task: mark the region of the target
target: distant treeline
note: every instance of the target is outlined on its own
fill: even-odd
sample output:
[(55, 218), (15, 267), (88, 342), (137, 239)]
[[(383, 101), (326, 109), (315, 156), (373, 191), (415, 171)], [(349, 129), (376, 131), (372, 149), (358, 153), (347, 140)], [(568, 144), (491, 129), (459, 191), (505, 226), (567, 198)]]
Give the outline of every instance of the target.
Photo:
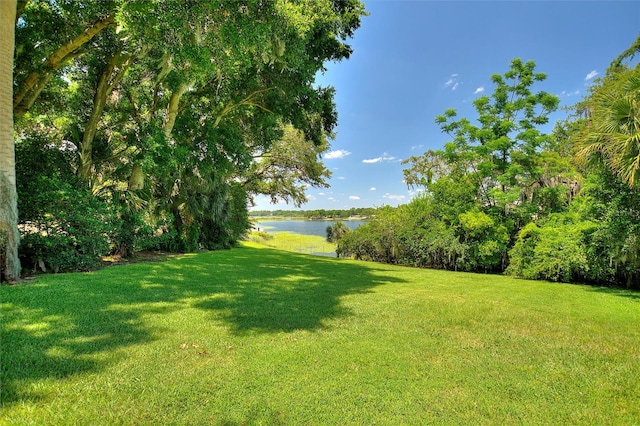
[(355, 216), (362, 217), (370, 217), (375, 215), (377, 208), (368, 207), (370, 208), (353, 208), (346, 210), (327, 210), (323, 209), (313, 210), (256, 210), (249, 213), (250, 217), (296, 217), (312, 219), (317, 218), (338, 218), (343, 219)]

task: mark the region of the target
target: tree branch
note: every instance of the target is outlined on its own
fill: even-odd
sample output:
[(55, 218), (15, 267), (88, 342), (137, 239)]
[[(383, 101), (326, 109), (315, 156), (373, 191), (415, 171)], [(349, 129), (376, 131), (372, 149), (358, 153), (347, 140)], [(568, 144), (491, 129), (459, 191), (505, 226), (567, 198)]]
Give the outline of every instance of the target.
[(110, 57), (100, 76), (94, 97), (93, 107), (90, 115), (85, 127), (80, 148), (80, 166), (77, 175), (89, 182), (93, 163), (92, 154), (93, 142), (99, 121), (102, 116), (107, 99), (112, 90), (118, 83), (133, 60), (133, 55), (119, 52)]
[(82, 53), (79, 49), (104, 29), (114, 23), (114, 16), (110, 15), (92, 25), (75, 38), (59, 48), (50, 56), (46, 59), (43, 70), (32, 72), (19, 86), (13, 98), (14, 112), (14, 118), (19, 119), (29, 110), (43, 89), (52, 77), (54, 72), (75, 57)]
[(264, 106), (254, 101), (255, 97), (260, 94), (265, 93), (273, 89), (269, 88), (265, 89), (261, 89), (251, 93), (251, 94), (239, 102), (237, 103), (226, 106), (217, 117), (214, 123), (214, 128), (217, 128), (220, 123), (222, 118), (238, 107), (245, 105), (254, 106), (263, 110), (270, 113), (274, 113)]

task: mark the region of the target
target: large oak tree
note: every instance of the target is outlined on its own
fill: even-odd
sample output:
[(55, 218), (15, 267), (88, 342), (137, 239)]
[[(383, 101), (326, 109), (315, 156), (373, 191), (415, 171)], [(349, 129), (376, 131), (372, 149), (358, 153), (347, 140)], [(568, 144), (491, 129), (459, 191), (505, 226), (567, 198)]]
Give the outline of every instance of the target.
[[(252, 196), (260, 193), (301, 203), (306, 185), (323, 185), (328, 174), (320, 160), (337, 121), (332, 89), (315, 86), (315, 77), (328, 62), (348, 58), (352, 51), (347, 42), (359, 25), (365, 8), (358, 0), (199, 1), (165, 0), (134, 2), (120, 0), (80, 2), (69, 0), (25, 0), (17, 3), (16, 39), (13, 108), (19, 137), (47, 140), (46, 147), (57, 145), (76, 154), (71, 165), (82, 187), (101, 198), (112, 202), (121, 222), (133, 221), (122, 229), (133, 230), (137, 214), (146, 209), (145, 217), (164, 217), (181, 238), (190, 241), (185, 247), (216, 246), (218, 238), (227, 241), (237, 238), (236, 230), (226, 237), (203, 230), (220, 227), (230, 229), (225, 223), (244, 211)], [(115, 246), (130, 254), (132, 246), (115, 242)]]

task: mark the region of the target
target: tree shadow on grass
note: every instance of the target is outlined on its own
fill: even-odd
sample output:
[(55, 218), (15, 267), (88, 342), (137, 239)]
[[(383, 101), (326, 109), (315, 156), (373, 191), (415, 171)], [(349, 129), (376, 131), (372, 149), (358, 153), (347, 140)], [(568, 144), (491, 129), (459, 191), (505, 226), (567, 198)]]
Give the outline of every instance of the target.
[[(193, 306), (212, 312), (216, 318), (223, 319), (234, 333), (243, 333), (248, 331), (268, 333), (277, 332), (288, 332), (296, 330), (314, 330), (325, 328), (329, 320), (353, 315), (352, 310), (341, 303), (341, 298), (347, 295), (370, 292), (372, 287), (385, 283), (399, 281), (395, 277), (372, 275), (373, 269), (320, 257), (295, 254), (283, 255), (280, 251), (264, 249), (258, 252), (259, 256), (241, 260), (239, 257), (236, 264), (252, 263), (253, 268), (241, 271), (242, 277), (232, 286), (213, 286), (209, 296)], [(236, 256), (244, 256), (243, 251), (237, 251)]]
[(615, 287), (591, 287), (589, 290), (594, 292), (607, 294), (609, 295), (613, 295), (626, 298), (640, 302), (640, 291), (636, 290), (619, 288)]
[(398, 281), (395, 277), (386, 276), (373, 265), (354, 264), (324, 257), (294, 254), (270, 249), (240, 248), (233, 250), (190, 255), (167, 262), (130, 265), (83, 274), (63, 274), (45, 277), (26, 285), (1, 288), (2, 320), (0, 328), (1, 350), (0, 405), (45, 398), (33, 385), (44, 379), (60, 379), (87, 372), (97, 372), (127, 356), (121, 349), (159, 339), (162, 331), (145, 323), (144, 315), (167, 313), (182, 309), (199, 309), (211, 314), (211, 320), (223, 323), (228, 331), (235, 334), (289, 332), (295, 330), (316, 330), (326, 328), (329, 321), (355, 314), (342, 303), (342, 298), (349, 295), (368, 292), (377, 285)]

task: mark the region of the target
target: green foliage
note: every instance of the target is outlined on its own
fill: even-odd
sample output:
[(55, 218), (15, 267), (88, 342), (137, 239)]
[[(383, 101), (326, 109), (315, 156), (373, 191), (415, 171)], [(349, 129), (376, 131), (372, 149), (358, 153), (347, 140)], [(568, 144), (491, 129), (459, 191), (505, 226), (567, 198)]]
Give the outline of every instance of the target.
[(386, 257), (381, 253), (379, 236), (373, 233), (374, 226), (370, 223), (368, 223), (360, 226), (340, 239), (337, 244), (336, 253), (338, 257), (349, 258), (354, 258), (358, 260), (378, 261), (391, 263), (392, 259)]
[[(591, 237), (590, 220), (577, 220), (575, 226), (551, 218), (562, 217), (578, 194), (582, 184), (582, 179), (571, 161), (573, 135), (583, 127), (569, 122), (557, 125), (552, 136), (542, 133), (538, 128), (548, 122), (549, 116), (558, 106), (558, 98), (543, 91), (533, 92), (533, 85), (546, 79), (546, 74), (536, 72), (534, 63), (514, 59), (507, 73), (491, 76), (495, 86), (493, 94), (475, 99), (474, 105), (478, 114), (477, 121), (473, 122), (466, 118), (458, 118), (455, 110), (449, 109), (435, 119), (443, 132), (453, 136), (441, 151), (428, 151), (423, 156), (413, 157), (406, 161), (405, 177), (409, 186), (423, 186), (429, 195), (421, 201), (412, 201), (413, 208), (421, 204), (426, 206), (427, 215), (413, 214), (426, 224), (410, 223), (403, 236), (409, 247), (416, 248), (418, 235), (429, 243), (421, 246), (444, 248), (436, 259), (432, 256), (427, 265), (475, 271), (503, 271), (511, 261), (510, 273), (531, 278), (569, 281), (578, 279), (591, 280), (587, 259), (587, 239)], [(430, 251), (423, 248), (421, 252), (406, 251), (408, 259), (421, 259)]]
[(375, 216), (367, 222), (338, 240), (337, 253), (339, 257), (353, 257), (357, 259), (410, 265), (414, 266), (456, 269), (465, 249), (455, 232), (455, 228), (449, 227), (437, 213), (437, 205), (431, 197), (418, 197), (408, 204), (395, 208), (387, 206), (378, 209)]
[(351, 231), (344, 222), (340, 221), (336, 221), (333, 225), (326, 227), (326, 241), (332, 243), (336, 243)]
[(397, 263), (398, 259), (398, 253), (397, 234), (402, 226), (399, 216), (394, 208), (386, 206), (377, 210), (376, 216), (363, 225), (346, 234), (339, 240), (336, 252), (339, 257), (353, 257), (356, 259), (382, 262), (389, 263)]
[(48, 209), (45, 216), (40, 219), (29, 222), (22, 226), (22, 233), (20, 249), (20, 256), (25, 269), (30, 266), (33, 270), (47, 268), (56, 272), (61, 271), (86, 270), (100, 265), (102, 256), (110, 252), (110, 242), (108, 236), (112, 229), (110, 213), (105, 206), (85, 191), (78, 190), (72, 186), (64, 185), (48, 195), (56, 199)]
[(174, 253), (181, 252), (182, 247), (180, 238), (175, 230), (171, 229), (171, 224), (174, 218), (170, 217), (157, 221), (154, 225), (144, 225), (140, 230), (135, 242), (135, 247), (136, 251), (158, 251)]
[(586, 182), (584, 192), (585, 198), (582, 203), (582, 210), (585, 217), (596, 223), (596, 227), (589, 240), (588, 256), (593, 271), (589, 278), (598, 283), (622, 285), (628, 287), (638, 287), (640, 280), (640, 242), (637, 237), (640, 233), (640, 191), (636, 188), (631, 188), (617, 176), (608, 167), (592, 168)]
[[(503, 271), (507, 264), (507, 253), (519, 228), (533, 219), (566, 208), (571, 180), (561, 175), (571, 169), (571, 165), (565, 164), (547, 150), (552, 144), (553, 138), (537, 129), (548, 122), (549, 114), (557, 109), (559, 98), (543, 91), (533, 92), (531, 86), (546, 79), (546, 74), (535, 72), (535, 63), (514, 59), (509, 70), (503, 75), (491, 76), (495, 86), (493, 94), (475, 99), (474, 105), (478, 115), (476, 125), (466, 118), (457, 118), (456, 110), (448, 109), (434, 121), (452, 138), (441, 151), (428, 151), (422, 156), (412, 157), (404, 162), (410, 166), (404, 172), (407, 185), (425, 188), (426, 196), (398, 209), (400, 231), (393, 233), (393, 237), (384, 236), (385, 230), (376, 236), (381, 244), (393, 248), (391, 258), (402, 263), (474, 271)], [(381, 243), (392, 238), (394, 243)]]
[(590, 282), (602, 285), (619, 285), (629, 287), (637, 287), (640, 275), (640, 246), (637, 236), (640, 231), (640, 194), (617, 177), (606, 166), (592, 168), (586, 179), (585, 186), (580, 196), (575, 199), (569, 212), (553, 214), (538, 223), (530, 223), (521, 230), (514, 246), (509, 253), (510, 265), (506, 272), (525, 278), (572, 282)]
[[(638, 162), (637, 123), (638, 67), (631, 70), (617, 62), (587, 99), (576, 106), (576, 117), (556, 124), (553, 135), (544, 135), (537, 127), (547, 123), (549, 114), (557, 108), (558, 98), (542, 91), (535, 93), (529, 87), (547, 77), (534, 71), (534, 63), (515, 59), (505, 74), (491, 77), (496, 86), (493, 95), (478, 98), (474, 103), (478, 116), (476, 124), (465, 117), (458, 119), (455, 109), (447, 109), (435, 122), (453, 138), (441, 151), (430, 151), (404, 161), (410, 166), (404, 172), (407, 185), (425, 189), (425, 195), (395, 209), (380, 209), (371, 223), (339, 242), (337, 251), (343, 256), (401, 264), (473, 271), (503, 271), (526, 278), (636, 287), (640, 284), (640, 198), (634, 185)], [(576, 149), (582, 163), (578, 166), (571, 157)], [(637, 42), (625, 55), (637, 51)]]
[(588, 111), (588, 124), (581, 133), (577, 134), (578, 158), (585, 162), (595, 162), (602, 161), (609, 167), (625, 182), (633, 187), (640, 178), (640, 64), (633, 69), (619, 66), (609, 69), (606, 76), (592, 89), (592, 93), (581, 106)]
[(331, 173), (321, 161), (322, 153), (328, 149), (329, 145), (325, 140), (317, 144), (310, 140), (306, 139), (303, 132), (295, 129), (290, 124), (282, 128), (282, 137), (275, 141), (268, 152), (257, 156), (259, 160), (252, 163), (244, 174), (243, 185), (249, 194), (259, 194), (268, 195), (273, 203), (279, 200), (290, 202), (298, 207), (303, 203), (307, 201), (305, 191), (307, 187), (327, 187), (326, 179), (330, 177)]
[(470, 270), (499, 271), (504, 268), (507, 246), (509, 242), (509, 234), (507, 228), (482, 211), (474, 210), (459, 214), (461, 230), (462, 241), (467, 245), (468, 249), (465, 253), (463, 262), (465, 269)]
[(387, 207), (379, 209), (374, 217), (366, 224), (358, 228), (338, 241), (338, 256), (423, 267), (428, 267), (458, 270), (480, 270), (484, 271), (499, 270), (506, 255), (509, 239), (507, 229), (485, 213), (480, 211), (470, 211), (455, 218), (449, 216), (450, 208), (441, 208), (442, 204), (432, 195), (414, 198), (410, 203), (395, 208)]
[(59, 271), (86, 270), (100, 265), (101, 257), (110, 251), (110, 239), (114, 231), (114, 216), (112, 211), (104, 201), (90, 194), (87, 189), (79, 188), (69, 160), (71, 153), (63, 147), (59, 147), (42, 135), (35, 134), (20, 140), (16, 146), (16, 167), (19, 210), (21, 214), (21, 237), (20, 256), (25, 268)]
[[(501, 75), (491, 76), (496, 88), (492, 95), (479, 97), (474, 101), (478, 125), (465, 118), (457, 119), (456, 110), (448, 109), (435, 120), (444, 133), (449, 134), (452, 138), (441, 151), (429, 151), (420, 157), (413, 157), (406, 161), (411, 166), (404, 172), (408, 184), (422, 186), (430, 190), (442, 179), (464, 182), (472, 187), (479, 207), (484, 209), (496, 207), (508, 213), (515, 209), (519, 201), (533, 201), (536, 190), (554, 184), (544, 179), (546, 167), (541, 148), (550, 144), (551, 137), (537, 129), (548, 122), (550, 113), (556, 110), (559, 102), (557, 97), (543, 91), (533, 92), (531, 86), (546, 79), (546, 74), (535, 72), (535, 62), (513, 59), (510, 70)], [(457, 210), (456, 215), (465, 211)]]
[(589, 237), (596, 225), (590, 221), (581, 220), (573, 213), (566, 214), (554, 214), (540, 224), (530, 223), (519, 232), (517, 241), (509, 253), (510, 259), (510, 264), (506, 271), (509, 274), (529, 279), (540, 279), (565, 282), (586, 281), (590, 275), (590, 262), (588, 258), (588, 245)]
[(247, 196), (243, 186), (236, 184), (232, 184), (226, 194), (226, 199), (221, 216), (207, 215), (199, 225), (200, 235), (199, 244), (206, 249), (227, 249), (236, 245), (238, 241), (244, 237), (250, 227), (250, 223), (246, 207)]
[(112, 238), (113, 240), (113, 253), (126, 257), (132, 256), (137, 250), (141, 241), (151, 235), (153, 231), (152, 227), (144, 221), (143, 211), (134, 207), (132, 198), (136, 196), (126, 190), (121, 193), (116, 193), (113, 195), (119, 199), (113, 203), (118, 207), (119, 217), (117, 223), (117, 227)]
[(455, 227), (449, 226), (434, 198), (426, 196), (416, 198), (406, 205), (399, 207), (402, 225), (398, 235), (399, 257), (399, 263), (413, 266), (455, 270), (459, 267), (464, 267), (463, 258), (468, 248), (466, 244), (461, 243)]
[[(121, 0), (81, 3), (70, 1), (34, 0), (22, 3), (17, 21), (14, 84), (15, 89), (14, 110), (18, 135), (47, 134), (38, 142), (31, 138), (36, 151), (46, 154), (53, 170), (23, 167), (23, 173), (30, 173), (31, 186), (21, 208), (25, 229), (33, 225), (33, 216), (56, 217), (43, 229), (52, 229), (72, 214), (40, 188), (59, 187), (74, 202), (85, 203), (84, 191), (94, 195), (96, 204), (115, 219), (114, 231), (107, 232), (113, 252), (129, 257), (144, 247), (186, 251), (232, 247), (249, 229), (247, 208), (253, 196), (262, 194), (300, 204), (307, 200), (304, 193), (306, 186), (325, 186), (329, 172), (321, 161), (337, 122), (333, 88), (315, 85), (315, 78), (326, 62), (347, 59), (352, 51), (347, 43), (366, 12), (359, 0), (298, 2), (258, 1), (162, 1), (134, 2)], [(56, 248), (72, 243), (56, 241)]]
[[(533, 85), (547, 77), (534, 71), (535, 64), (515, 59), (506, 74), (492, 76), (495, 87), (493, 94), (476, 99), (477, 122), (457, 117), (456, 110), (448, 109), (435, 121), (452, 139), (439, 151), (430, 151), (405, 161), (409, 166), (404, 172), (407, 185), (425, 189), (425, 195), (395, 209), (380, 210), (370, 225), (339, 243), (339, 252), (358, 258), (410, 265), (473, 271), (504, 271), (520, 277), (570, 282), (578, 281), (610, 285), (637, 286), (640, 281), (640, 218), (638, 191), (623, 185), (621, 178), (633, 184), (632, 174), (618, 170), (613, 166), (623, 164), (622, 156), (626, 156), (627, 165), (636, 164), (634, 102), (637, 69), (629, 70), (620, 65), (613, 67), (588, 100), (576, 106), (577, 118), (556, 124), (552, 136), (538, 130), (558, 106), (558, 98), (543, 91), (532, 92)], [(582, 157), (593, 154), (601, 160), (576, 166), (571, 157), (578, 143)], [(586, 119), (579, 115), (587, 110)]]

